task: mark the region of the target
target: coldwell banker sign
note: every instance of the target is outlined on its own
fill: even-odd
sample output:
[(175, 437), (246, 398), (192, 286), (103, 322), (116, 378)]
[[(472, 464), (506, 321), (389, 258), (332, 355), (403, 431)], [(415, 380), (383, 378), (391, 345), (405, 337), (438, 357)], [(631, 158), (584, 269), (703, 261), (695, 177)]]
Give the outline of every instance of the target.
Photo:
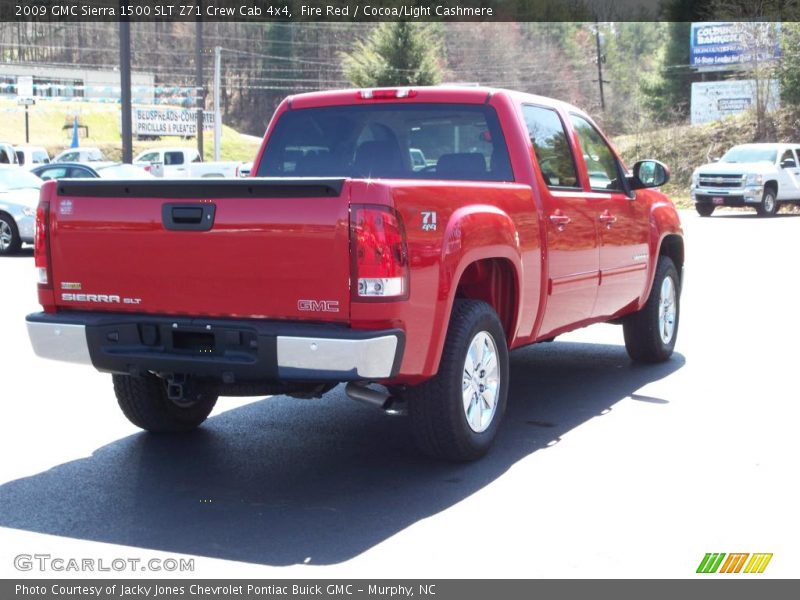
[(703, 23), (692, 23), (690, 41), (690, 65), (700, 70), (717, 70), (736, 67), (759, 61), (773, 60), (780, 56), (779, 32), (779, 24), (760, 22), (705, 22)]
[[(159, 108), (134, 108), (132, 112), (132, 130), (134, 135), (141, 136), (179, 136), (189, 137), (197, 135), (196, 111), (187, 109)], [(204, 111), (204, 130), (212, 130), (214, 125), (214, 114), (210, 111)]]

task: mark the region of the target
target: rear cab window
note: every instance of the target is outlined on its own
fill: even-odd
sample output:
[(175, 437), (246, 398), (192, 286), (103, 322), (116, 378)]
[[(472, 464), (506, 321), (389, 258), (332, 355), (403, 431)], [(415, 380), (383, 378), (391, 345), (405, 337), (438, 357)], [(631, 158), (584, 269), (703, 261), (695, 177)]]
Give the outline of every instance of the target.
[(258, 176), (335, 177), (367, 178), (399, 178), (486, 181), (514, 181), (505, 140), (494, 108), (485, 105), (421, 103), (417, 104), (383, 103), (379, 105), (355, 105), (298, 109), (287, 111), (282, 115), (269, 139), (258, 169)]

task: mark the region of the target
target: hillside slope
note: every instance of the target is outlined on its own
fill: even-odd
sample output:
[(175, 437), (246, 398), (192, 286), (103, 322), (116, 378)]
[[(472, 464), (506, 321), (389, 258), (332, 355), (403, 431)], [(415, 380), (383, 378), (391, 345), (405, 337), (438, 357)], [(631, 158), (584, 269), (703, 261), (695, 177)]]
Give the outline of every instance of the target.
[[(80, 146), (99, 147), (110, 160), (121, 160), (121, 136), (119, 124), (119, 107), (113, 104), (86, 102), (67, 102), (37, 99), (37, 103), (29, 109), (30, 145), (45, 146), (52, 156), (69, 147), (72, 139), (72, 130), (69, 125), (77, 113), (81, 124), (88, 126), (89, 136), (80, 138)], [(253, 161), (260, 142), (251, 136), (244, 135), (229, 127), (223, 125), (221, 160)], [(25, 143), (24, 111), (12, 99), (0, 99), (0, 118), (2, 122), (0, 141), (20, 145)], [(158, 141), (133, 141), (134, 155), (149, 148), (160, 146), (196, 146), (195, 138), (165, 137)], [(213, 160), (213, 132), (206, 131), (204, 143), (204, 160)]]

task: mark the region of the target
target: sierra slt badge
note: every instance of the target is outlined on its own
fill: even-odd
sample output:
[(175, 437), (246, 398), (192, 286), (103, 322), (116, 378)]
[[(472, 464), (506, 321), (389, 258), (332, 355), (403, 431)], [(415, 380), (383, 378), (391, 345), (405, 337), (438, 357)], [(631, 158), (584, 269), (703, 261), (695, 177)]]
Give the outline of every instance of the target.
[(61, 296), (62, 301), (71, 302), (91, 302), (95, 303), (124, 304), (140, 304), (141, 299), (137, 298), (122, 298), (118, 295), (108, 294), (71, 293), (62, 293)]

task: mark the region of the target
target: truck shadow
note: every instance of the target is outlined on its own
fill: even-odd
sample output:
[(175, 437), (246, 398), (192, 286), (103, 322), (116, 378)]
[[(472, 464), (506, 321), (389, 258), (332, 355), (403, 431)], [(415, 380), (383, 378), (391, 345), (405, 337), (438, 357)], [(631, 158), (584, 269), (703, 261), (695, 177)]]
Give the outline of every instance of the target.
[(611, 410), (623, 398), (645, 402), (649, 410), (664, 410), (670, 400), (635, 394), (640, 388), (681, 368), (685, 361), (679, 354), (666, 364), (644, 367), (631, 365), (622, 346), (554, 342), (526, 348), (512, 353), (512, 383), (508, 413), (495, 447), (489, 455), (475, 464), (443, 464), (429, 460), (415, 452), (405, 418), (391, 417), (346, 399), (340, 386), (320, 400), (267, 399), (214, 416), (198, 431), (180, 436), (132, 435), (97, 449), (90, 457), (58, 465), (44, 472), (0, 485), (0, 526), (53, 535), (267, 565), (335, 564), (356, 556), (415, 523), (448, 508), (495, 481), (520, 460), (559, 442), (567, 432)]

